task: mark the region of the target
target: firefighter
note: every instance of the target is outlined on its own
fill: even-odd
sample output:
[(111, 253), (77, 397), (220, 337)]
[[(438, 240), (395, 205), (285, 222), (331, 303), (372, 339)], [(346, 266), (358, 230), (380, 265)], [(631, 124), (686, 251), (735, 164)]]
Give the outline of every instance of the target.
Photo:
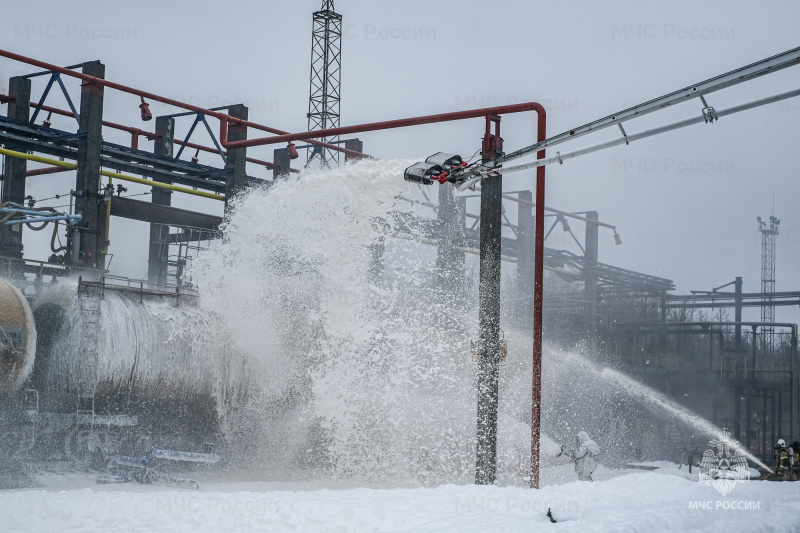
[(590, 438), (587, 432), (582, 431), (577, 434), (574, 442), (570, 445), (561, 445), (561, 452), (556, 456), (565, 455), (570, 458), (570, 462), (575, 462), (575, 471), (580, 481), (593, 481), (591, 476), (597, 466), (597, 457), (599, 454), (599, 448), (595, 442)]
[(783, 481), (794, 481), (798, 479), (797, 474), (794, 469), (794, 450), (790, 447), (787, 448), (785, 441), (783, 439), (779, 439), (776, 444), (775, 449), (776, 469), (775, 473), (778, 478)]

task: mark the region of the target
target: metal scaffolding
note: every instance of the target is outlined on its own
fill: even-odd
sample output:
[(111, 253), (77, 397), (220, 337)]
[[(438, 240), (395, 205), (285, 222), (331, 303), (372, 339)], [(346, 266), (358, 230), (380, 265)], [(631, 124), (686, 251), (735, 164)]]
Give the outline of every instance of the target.
[(220, 231), (186, 226), (178, 226), (170, 224), (154, 224), (158, 230), (152, 233), (156, 239), (153, 243), (159, 252), (159, 256), (165, 264), (163, 270), (165, 278), (157, 280), (159, 285), (168, 286), (172, 285), (181, 288), (191, 286), (191, 280), (186, 278), (186, 270), (200, 253), (209, 250), (212, 240), (219, 239), (222, 235)]
[[(767, 323), (775, 323), (775, 306), (774, 302), (775, 284), (775, 238), (778, 234), (780, 221), (774, 215), (769, 217), (769, 222), (762, 221), (761, 217), (757, 217), (759, 227), (762, 237), (761, 280), (761, 291), (764, 295), (764, 302), (761, 308), (761, 321)], [(772, 355), (774, 351), (774, 331), (773, 327), (766, 327), (762, 339), (762, 349), (764, 353)]]
[[(340, 127), (340, 89), (342, 16), (334, 11), (334, 0), (323, 0), (321, 10), (313, 13), (309, 109), (307, 117), (309, 131)], [(331, 162), (338, 163), (338, 152), (322, 146), (314, 146), (308, 150), (307, 163), (311, 163), (314, 158), (318, 157), (323, 165), (329, 166)], [(325, 138), (326, 142), (338, 142), (338, 137)]]

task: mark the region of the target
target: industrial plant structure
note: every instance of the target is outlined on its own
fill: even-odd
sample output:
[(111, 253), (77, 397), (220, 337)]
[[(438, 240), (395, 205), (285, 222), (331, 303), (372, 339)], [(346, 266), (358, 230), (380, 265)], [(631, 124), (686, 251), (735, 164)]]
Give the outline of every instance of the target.
[[(180, 309), (188, 322), (198, 312), (193, 302), (201, 288), (185, 285), (184, 270), (191, 251), (220, 236), (221, 217), (170, 206), (173, 193), (197, 195), (227, 203), (250, 187), (271, 184), (248, 173), (248, 164), (272, 169), (274, 181), (288, 177), (301, 140), (308, 142), (309, 156), (334, 165), (342, 152), (346, 162), (365, 157), (360, 139), (337, 140), (339, 135), (471, 118), (486, 118), (482, 163), (488, 165), (503, 153), (498, 127), (503, 114), (538, 111), (539, 141), (545, 140), (544, 110), (530, 103), (339, 128), (341, 17), (327, 0), (315, 17), (308, 132), (296, 135), (251, 121), (245, 105), (206, 109), (106, 80), (106, 65), (96, 61), (61, 67), (0, 49), (0, 56), (41, 69), (9, 80), (9, 93), (0, 97), (6, 111), (0, 122), (0, 151), (5, 157), (0, 220), (0, 421), (16, 441), (4, 444), (0, 452), (43, 459), (68, 457), (76, 462), (140, 448), (153, 435), (167, 435), (178, 447), (195, 448), (215, 438), (217, 413), (208, 393), (215, 387), (204, 373), (181, 376), (157, 365), (157, 350), (169, 350), (179, 362), (189, 348), (187, 339), (171, 336), (136, 306), (166, 300)], [(466, 254), (493, 252), (494, 260), (517, 263), (514, 294), (492, 304), (497, 328), (501, 317), (528, 329), (534, 321), (536, 296), (543, 300), (543, 321), (550, 341), (569, 346), (590, 345), (596, 361), (633, 375), (732, 433), (746, 448), (767, 461), (777, 437), (797, 438), (797, 325), (774, 322), (774, 306), (800, 304), (800, 292), (775, 292), (774, 251), (778, 220), (760, 229), (773, 258), (760, 292), (744, 292), (742, 277), (710, 291), (677, 296), (672, 280), (599, 262), (600, 233), (609, 230), (620, 245), (617, 229), (594, 211), (572, 213), (535, 203), (535, 191), (503, 192), (499, 181), (481, 183), (481, 213), (468, 213), (466, 198), (444, 179), (438, 191), (438, 202), (424, 201), (430, 216), (395, 213), (393, 238), (413, 239), (435, 246), (441, 284), (456, 295), (465, 285), (447, 281), (463, 279)], [(107, 256), (119, 243), (109, 243), (108, 226), (115, 216), (149, 223), (147, 280), (115, 278), (107, 270)], [(27, 177), (76, 170), (71, 211), (64, 213), (32, 206), (26, 188)], [(128, 313), (141, 342), (135, 354), (117, 347), (118, 365), (100, 365), (100, 352), (113, 344), (112, 333), (104, 330), (102, 312), (113, 307)], [(152, 130), (114, 123), (103, 118), (104, 93), (117, 90), (137, 98), (143, 120), (153, 124)], [(53, 224), (53, 254), (46, 258), (25, 254), (25, 235), (43, 224)], [(152, 186), (150, 202), (123, 197), (112, 185), (127, 181)], [(271, 143), (287, 144), (275, 150), (273, 162), (248, 157), (247, 147)], [(549, 247), (546, 239), (556, 231), (570, 235), (582, 253)], [(109, 128), (131, 134), (129, 146), (105, 141), (102, 133)], [(191, 135), (200, 124), (212, 135), (214, 147), (191, 143)], [(381, 278), (385, 239), (374, 248), (373, 275)], [(48, 106), (47, 96), (60, 89), (69, 103), (69, 110)], [(73, 128), (65, 131), (50, 126), (52, 113), (76, 120)], [(176, 113), (153, 117), (148, 104), (155, 101), (175, 107)], [(762, 307), (762, 321), (742, 322), (743, 307)], [(201, 151), (219, 155), (219, 165), (200, 164), (192, 154)], [(186, 138), (176, 138), (177, 120), (193, 121)], [(696, 311), (732, 309), (734, 317), (701, 315)], [(66, 85), (80, 83), (80, 102), (72, 102)], [(536, 286), (536, 261), (544, 272), (544, 290)], [(677, 447), (688, 437), (677, 429), (669, 436)], [(138, 148), (141, 137), (153, 141), (152, 153)], [(44, 89), (34, 94), (32, 81), (47, 79)], [(706, 105), (702, 115), (713, 119), (714, 109)], [(273, 136), (252, 139), (254, 131)], [(31, 162), (45, 164), (43, 168), (28, 169)], [(548, 231), (537, 235), (537, 223)], [(140, 361), (149, 360), (146, 374)]]

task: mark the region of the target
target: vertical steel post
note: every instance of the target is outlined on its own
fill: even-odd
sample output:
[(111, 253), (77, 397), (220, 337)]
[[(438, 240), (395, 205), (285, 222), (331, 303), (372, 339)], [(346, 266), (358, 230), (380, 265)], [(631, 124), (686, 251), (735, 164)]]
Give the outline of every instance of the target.
[[(226, 185), (226, 206), (235, 194), (246, 186), (246, 148), (228, 149), (226, 168), (232, 169), (232, 173), (228, 178)], [(235, 141), (246, 140), (247, 136), (247, 127), (236, 124), (231, 124), (228, 129), (227, 141)], [(228, 112), (231, 117), (248, 120), (248, 108), (240, 104), (229, 107)]]
[(770, 391), (769, 397), (770, 397), (771, 409), (770, 413), (771, 429), (771, 438), (770, 442), (775, 443), (779, 437), (776, 420), (778, 414), (776, 408), (776, 396), (775, 391)]
[[(0, 203), (11, 202), (22, 204), (26, 195), (26, 184), (27, 160), (18, 158), (6, 158), (2, 187), (2, 199)], [(29, 78), (13, 77), (9, 79), (9, 97), (13, 99), (9, 101), (7, 113), (8, 118), (25, 123), (29, 122), (31, 82)], [(0, 226), (0, 255), (18, 258), (23, 258), (22, 234), (23, 228), (22, 223), (6, 226)]]
[[(169, 233), (169, 227), (162, 224), (156, 224), (150, 223), (150, 239), (148, 259), (148, 280), (155, 284), (166, 284), (168, 269), (168, 255), (169, 247), (166, 243)], [(155, 121), (154, 155), (162, 157), (173, 157), (175, 120), (170, 117), (157, 117)], [(171, 205), (172, 191), (156, 187), (151, 187), (151, 200), (153, 204), (167, 206)]]
[[(481, 352), (478, 357), (476, 460), (475, 483), (481, 485), (490, 485), (496, 481), (496, 453), (499, 370), (500, 288), (502, 209), (502, 175), (483, 180), (481, 188), (480, 228), (479, 319)], [(482, 154), (484, 163), (494, 158), (496, 150), (500, 150), (499, 124), (500, 118), (496, 115), (487, 115)], [(495, 121), (495, 135), (490, 134), (490, 126)]]
[[(347, 139), (344, 143), (345, 149), (363, 153), (363, 142), (359, 139)], [(360, 157), (349, 152), (345, 152), (345, 162), (361, 159)]]
[[(584, 297), (586, 301), (586, 311), (588, 315), (588, 333), (593, 339), (595, 336), (596, 312), (597, 308), (598, 288), (598, 282), (596, 266), (598, 261), (599, 235), (599, 225), (587, 221), (585, 229), (584, 279)], [(596, 211), (590, 211), (584, 216), (589, 220), (599, 221), (599, 216)], [(645, 305), (645, 314), (648, 308)]]
[(791, 378), (792, 382), (791, 387), (790, 429), (792, 440), (800, 439), (800, 430), (797, 426), (798, 420), (797, 412), (798, 406), (798, 382), (797, 367), (798, 363), (797, 359), (798, 353), (798, 332), (797, 325), (792, 325), (792, 363)]
[(734, 410), (733, 417), (733, 434), (736, 441), (740, 442), (742, 441), (741, 434), (741, 392), (739, 388), (734, 388), (734, 401), (733, 406)]
[(762, 389), (761, 400), (761, 440), (762, 460), (766, 462), (767, 460), (767, 449), (768, 445), (767, 424), (768, 411), (767, 402), (767, 391)]
[[(83, 253), (84, 265), (100, 269), (105, 269), (105, 257), (102, 251), (100, 196), (100, 173), (102, 150), (102, 123), (104, 86), (94, 82), (83, 82), (81, 86), (80, 118), (79, 131), (86, 135), (78, 140), (75, 212), (82, 214), (79, 250)], [(82, 70), (83, 74), (104, 79), (105, 66), (97, 61), (84, 63)]]
[(274, 149), (273, 161), (274, 165), (273, 170), (273, 181), (282, 178), (288, 178), (290, 174), (290, 166), (291, 158), (290, 160), (289, 152), (287, 148)]
[(436, 262), (437, 288), (442, 290), (448, 299), (462, 300), (463, 288), (465, 252), (457, 251), (455, 247), (462, 244), (463, 224), (456, 199), (454, 195), (454, 186), (449, 183), (443, 183), (439, 188), (437, 219), (438, 234), (437, 239), (437, 258)]
[(518, 227), (517, 236), (517, 269), (518, 291), (523, 299), (520, 308), (519, 318), (521, 323), (527, 326), (533, 322), (534, 270), (535, 225), (532, 206), (533, 196), (532, 191), (520, 191), (517, 196), (523, 201), (518, 203), (517, 223)]
[(735, 326), (735, 351), (740, 353), (742, 343), (741, 330), (742, 310), (743, 306), (742, 291), (742, 277), (736, 277), (734, 282), (735, 292), (735, 315), (734, 320), (737, 324)]
[(745, 438), (745, 446), (747, 451), (750, 452), (751, 450), (751, 414), (752, 412), (750, 391), (745, 391), (746, 395), (745, 408), (746, 413), (745, 414), (746, 419), (745, 430), (746, 431)]

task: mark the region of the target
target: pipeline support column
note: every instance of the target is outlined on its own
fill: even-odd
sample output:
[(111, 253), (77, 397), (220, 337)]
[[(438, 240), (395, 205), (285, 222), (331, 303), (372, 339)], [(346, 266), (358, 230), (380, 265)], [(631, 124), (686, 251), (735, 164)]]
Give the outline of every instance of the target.
[(274, 163), (273, 172), (273, 181), (282, 178), (288, 178), (290, 174), (290, 164), (291, 160), (288, 148), (280, 148), (274, 150), (273, 165)]
[[(599, 241), (599, 225), (587, 221), (585, 231), (584, 281), (585, 287), (586, 312), (588, 317), (587, 324), (587, 333), (594, 339), (596, 335), (597, 316), (598, 284), (597, 269)], [(585, 214), (588, 220), (599, 221), (599, 216), (596, 211), (591, 211)]]
[[(363, 153), (363, 142), (358, 139), (347, 139), (344, 143), (344, 147), (345, 149), (359, 152)], [(345, 162), (354, 161), (361, 159), (361, 157), (347, 153), (345, 153)]]
[[(499, 390), (499, 358), (501, 247), (502, 211), (502, 176), (498, 175), (484, 179), (481, 185), (480, 232), (479, 301), (480, 352), (478, 358), (477, 395), (476, 468), (475, 483), (481, 485), (493, 485), (496, 479), (497, 417)], [(502, 140), (499, 135), (500, 116), (488, 115), (486, 119), (486, 131), (483, 143), (482, 156), (484, 162), (493, 159), (497, 151), (502, 149)], [(495, 123), (495, 135), (490, 134), (491, 123)]]
[[(0, 203), (11, 202), (22, 204), (26, 195), (26, 183), (27, 161), (23, 159), (10, 157), (5, 159), (5, 171), (3, 175), (2, 196)], [(25, 123), (29, 122), (31, 81), (27, 78), (17, 77), (12, 77), (9, 82), (9, 97), (13, 99), (8, 104), (7, 117)], [(18, 258), (23, 258), (22, 229), (22, 223), (8, 226), (0, 226), (0, 255)]]
[[(102, 148), (102, 122), (104, 86), (84, 81), (81, 86), (81, 93), (79, 133), (82, 134), (78, 141), (75, 211), (82, 214), (78, 261), (87, 267), (101, 269), (105, 269), (105, 256), (102, 245), (104, 236), (100, 232), (105, 222), (101, 220), (100, 203), (103, 197), (99, 194)], [(84, 63), (82, 70), (84, 74), (98, 78), (104, 78), (105, 66), (97, 61)]]
[(535, 232), (533, 210), (533, 196), (531, 191), (519, 191), (518, 196), (521, 201), (518, 205), (517, 226), (518, 224), (517, 237), (518, 257), (517, 268), (518, 290), (521, 301), (519, 318), (523, 327), (528, 327), (532, 324), (533, 318), (534, 270), (534, 244)]
[[(227, 159), (226, 168), (232, 169), (232, 173), (228, 178), (226, 185), (226, 207), (235, 194), (246, 186), (246, 147), (227, 150)], [(230, 123), (228, 130), (228, 142), (247, 140), (247, 132), (246, 127), (238, 124)], [(232, 117), (244, 120), (248, 120), (248, 108), (240, 104), (232, 105), (228, 110), (228, 114)]]
[(738, 354), (742, 349), (742, 335), (741, 326), (743, 302), (742, 293), (742, 277), (735, 277), (734, 285), (735, 287), (735, 322), (737, 323), (735, 327), (735, 350)]
[(437, 226), (438, 230), (437, 241), (437, 253), (436, 270), (438, 278), (438, 286), (444, 293), (448, 299), (454, 298), (458, 301), (462, 300), (464, 272), (465, 252), (456, 250), (463, 240), (463, 223), (459, 211), (459, 206), (454, 195), (454, 186), (449, 183), (443, 183), (439, 188), (439, 200), (437, 212)]
[[(148, 279), (151, 283), (162, 285), (167, 284), (169, 246), (166, 242), (169, 236), (169, 226), (150, 223), (150, 238), (148, 258)], [(155, 156), (172, 158), (174, 150), (174, 140), (175, 120), (171, 117), (157, 117), (155, 123), (155, 131), (154, 152)], [(156, 205), (171, 206), (172, 191), (156, 187), (151, 187), (151, 203)]]

